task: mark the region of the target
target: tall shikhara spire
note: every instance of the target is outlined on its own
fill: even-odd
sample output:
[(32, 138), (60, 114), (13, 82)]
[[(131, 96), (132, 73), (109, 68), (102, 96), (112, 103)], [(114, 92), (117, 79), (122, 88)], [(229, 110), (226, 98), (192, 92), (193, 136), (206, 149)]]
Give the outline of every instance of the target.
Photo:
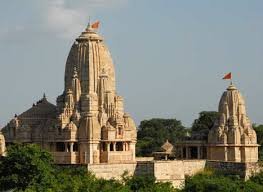
[(220, 101), (219, 108), (220, 118), (215, 122), (214, 126), (210, 131), (208, 137), (208, 159), (213, 160), (219, 160), (239, 162), (258, 162), (258, 149), (256, 133), (252, 127), (251, 123), (246, 113), (245, 101), (240, 93), (236, 87), (232, 83), (223, 94)]
[(59, 122), (58, 126), (62, 130), (67, 127), (73, 122), (77, 127), (77, 137), (79, 144), (80, 163), (92, 163), (109, 162), (113, 163), (124, 162), (130, 162), (135, 161), (136, 128), (135, 124), (128, 114), (124, 113), (123, 97), (116, 95), (115, 76), (115, 72), (114, 67), (110, 53), (102, 38), (90, 24), (74, 42), (72, 46), (66, 63), (65, 76), (65, 86), (63, 94), (57, 98), (57, 104), (59, 113), (58, 118)]

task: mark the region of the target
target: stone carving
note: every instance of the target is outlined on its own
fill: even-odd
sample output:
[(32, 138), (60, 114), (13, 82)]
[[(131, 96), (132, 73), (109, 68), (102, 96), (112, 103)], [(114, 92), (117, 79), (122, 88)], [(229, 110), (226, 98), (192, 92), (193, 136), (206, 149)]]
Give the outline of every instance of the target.
[(24, 113), (14, 118), (3, 130), (7, 143), (11, 143), (17, 140), (21, 142), (31, 142), (39, 144), (53, 153), (56, 161), (59, 163), (71, 164), (70, 163), (90, 164), (104, 162), (112, 163), (135, 162), (136, 126), (130, 116), (124, 113), (123, 98), (116, 94), (114, 66), (108, 49), (104, 43), (103, 38), (99, 35), (89, 26), (86, 30), (77, 38), (72, 46), (67, 59), (65, 73), (65, 82), (64, 91), (61, 95), (57, 97), (57, 105), (55, 106), (48, 102), (45, 95), (39, 102), (30, 109)]
[(218, 120), (219, 123), (215, 123), (213, 128), (210, 131), (208, 137), (208, 158), (212, 160), (218, 160), (242, 162), (254, 162), (258, 161), (258, 148), (256, 136), (256, 133), (253, 129), (249, 119), (246, 114), (245, 102), (239, 91), (237, 89), (232, 83), (223, 94), (219, 104), (219, 109), (220, 117)]

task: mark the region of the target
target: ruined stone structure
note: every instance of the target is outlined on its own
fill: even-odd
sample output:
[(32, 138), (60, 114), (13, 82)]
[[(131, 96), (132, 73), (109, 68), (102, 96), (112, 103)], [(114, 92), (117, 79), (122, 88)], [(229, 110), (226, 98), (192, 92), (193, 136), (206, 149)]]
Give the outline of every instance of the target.
[(115, 72), (112, 60), (109, 51), (104, 42), (102, 37), (98, 35), (92, 27), (88, 26), (86, 30), (77, 38), (72, 46), (66, 63), (64, 92), (58, 97), (56, 106), (48, 102), (45, 96), (28, 110), (20, 115), (13, 118), (3, 130), (7, 144), (17, 141), (24, 143), (36, 143), (48, 150), (53, 154), (56, 162), (60, 164), (87, 164), (110, 163), (120, 163), (135, 162), (135, 148), (137, 133), (135, 124), (131, 117), (124, 112), (123, 97), (116, 95), (115, 80)]
[(249, 119), (246, 113), (245, 102), (243, 98), (240, 93), (235, 86), (231, 84), (223, 94), (219, 104), (219, 108), (220, 118), (215, 122), (214, 126), (210, 131), (208, 137), (208, 160), (215, 160), (237, 162), (258, 162), (258, 148), (256, 132), (253, 129)]

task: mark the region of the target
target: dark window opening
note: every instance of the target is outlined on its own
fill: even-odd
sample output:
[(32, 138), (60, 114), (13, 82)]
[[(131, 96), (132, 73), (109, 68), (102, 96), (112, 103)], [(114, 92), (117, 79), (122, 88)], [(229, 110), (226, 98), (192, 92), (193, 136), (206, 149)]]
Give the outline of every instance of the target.
[(64, 152), (65, 150), (65, 144), (63, 142), (60, 142), (56, 143), (56, 151), (60, 152)]
[(181, 158), (186, 158), (186, 149), (187, 148), (183, 147), (183, 157)]
[(118, 127), (118, 135), (122, 135), (123, 134), (123, 130), (122, 127)]
[(198, 157), (198, 152), (197, 147), (190, 147), (191, 159), (197, 159)]
[(113, 143), (111, 143), (110, 146), (110, 151), (114, 151)]
[(103, 143), (102, 141), (101, 146), (102, 151), (107, 151), (107, 145), (104, 141)]
[(116, 151), (123, 151), (123, 143), (121, 142), (117, 142), (116, 145)]
[(73, 152), (77, 152), (78, 150), (78, 143), (75, 142), (73, 145)]

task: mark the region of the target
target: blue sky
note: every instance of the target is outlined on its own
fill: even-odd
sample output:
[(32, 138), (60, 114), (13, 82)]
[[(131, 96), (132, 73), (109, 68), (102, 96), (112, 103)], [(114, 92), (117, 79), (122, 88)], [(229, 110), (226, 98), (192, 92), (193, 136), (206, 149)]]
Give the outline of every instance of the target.
[(64, 69), (67, 56), (73, 41), (87, 25), (89, 16), (94, 20), (100, 20), (101, 24), (99, 32), (104, 38), (111, 52), (115, 64), (118, 94), (124, 96), (126, 111), (132, 115), (138, 124), (142, 120), (154, 117), (175, 118), (182, 121), (184, 125), (189, 126), (202, 110), (217, 110), (219, 100), (228, 83), (222, 80), (223, 75), (231, 70), (234, 77), (234, 82), (245, 98), (249, 117), (255, 123), (263, 123), (263, 112), (262, 107), (263, 89), (262, 85), (263, 79), (263, 35), (263, 1), (257, 0), (222, 0), (218, 1), (206, 0), (78, 0), (71, 1), (67, 0), (24, 0), (0, 1), (0, 86), (1, 90), (0, 99), (0, 127), (5, 125), (15, 114), (19, 114), (27, 109), (45, 93), (50, 101), (55, 103), (56, 97), (63, 92)]

